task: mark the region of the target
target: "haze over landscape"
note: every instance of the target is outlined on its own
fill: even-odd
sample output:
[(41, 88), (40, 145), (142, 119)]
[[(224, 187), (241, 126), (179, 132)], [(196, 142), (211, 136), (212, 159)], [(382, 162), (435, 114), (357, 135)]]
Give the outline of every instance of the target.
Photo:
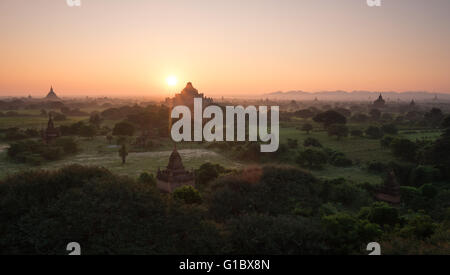
[[(450, 93), (448, 74), (450, 70), (450, 20), (448, 16), (450, 1), (444, 0), (425, 1), (415, 0), (383, 1), (382, 6), (375, 8), (368, 7), (365, 0), (337, 1), (333, 0), (311, 1), (283, 0), (210, 1), (202, 0), (189, 1), (83, 0), (81, 7), (69, 7), (65, 1), (51, 1), (1, 0), (0, 5), (0, 61), (0, 96), (44, 96), (53, 84), (63, 96), (135, 96), (166, 97), (181, 89), (187, 81), (193, 81), (207, 96), (256, 96), (278, 91), (302, 90), (307, 91), (365, 90), (370, 91), (428, 91), (432, 93)], [(178, 78), (176, 85), (168, 87), (165, 79), (172, 74)]]

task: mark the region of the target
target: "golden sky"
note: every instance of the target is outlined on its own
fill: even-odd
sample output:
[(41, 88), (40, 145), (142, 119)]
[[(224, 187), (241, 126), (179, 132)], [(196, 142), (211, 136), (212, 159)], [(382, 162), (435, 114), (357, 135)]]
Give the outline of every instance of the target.
[[(254, 95), (277, 91), (299, 90), (310, 91), (333, 90), (361, 90), (388, 91), (427, 90), (431, 92), (450, 92), (450, 0), (383, 0), (381, 7), (368, 7), (365, 0), (108, 0), (81, 0), (81, 7), (69, 7), (65, 0), (0, 0), (0, 96), (45, 95), (51, 84), (61, 96), (167, 96), (181, 89), (187, 81), (192, 81), (195, 87), (208, 96), (225, 96)], [(171, 74), (179, 79), (178, 86), (169, 87), (165, 80)]]

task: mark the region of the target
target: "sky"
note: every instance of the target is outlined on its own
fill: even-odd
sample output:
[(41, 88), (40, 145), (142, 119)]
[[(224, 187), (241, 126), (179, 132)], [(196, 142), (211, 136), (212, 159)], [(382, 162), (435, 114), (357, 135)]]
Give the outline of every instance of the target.
[[(381, 7), (369, 7), (365, 0), (144, 0), (81, 0), (81, 7), (71, 7), (63, 0), (0, 0), (0, 96), (44, 96), (52, 85), (60, 96), (139, 96), (162, 97), (169, 96), (183, 88), (190, 80), (199, 91), (213, 97), (255, 95), (278, 91), (300, 90), (313, 92), (326, 90), (423, 91), (450, 93), (450, 0), (382, 0)], [(166, 78), (175, 75), (179, 82), (174, 86), (167, 85)]]

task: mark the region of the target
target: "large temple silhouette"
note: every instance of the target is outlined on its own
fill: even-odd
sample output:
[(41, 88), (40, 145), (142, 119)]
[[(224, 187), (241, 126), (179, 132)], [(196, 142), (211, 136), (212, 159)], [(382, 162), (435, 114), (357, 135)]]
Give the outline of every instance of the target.
[(183, 165), (182, 160), (180, 155), (175, 147), (173, 151), (170, 156), (168, 165), (165, 170), (160, 170), (158, 167), (157, 178), (157, 186), (160, 190), (171, 193), (177, 188), (181, 187), (186, 185), (195, 187), (194, 173), (186, 170)]
[(50, 90), (46, 97), (45, 98), (45, 99), (50, 100), (59, 100), (59, 98), (54, 91), (52, 85), (50, 89)]
[(172, 98), (166, 98), (165, 103), (171, 106), (176, 106), (183, 105), (188, 107), (192, 109), (193, 107), (194, 102), (194, 98), (202, 98), (203, 100), (203, 106), (205, 106), (209, 105), (213, 103), (213, 99), (205, 97), (203, 93), (199, 93), (197, 89), (194, 88), (192, 83), (188, 82), (186, 86), (181, 92), (177, 94)]

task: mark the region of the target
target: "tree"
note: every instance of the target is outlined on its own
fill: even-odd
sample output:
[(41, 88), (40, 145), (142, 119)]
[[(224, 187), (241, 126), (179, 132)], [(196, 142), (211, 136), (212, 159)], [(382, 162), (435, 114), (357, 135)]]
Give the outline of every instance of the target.
[(191, 186), (186, 185), (176, 189), (173, 193), (173, 197), (175, 200), (183, 202), (187, 204), (201, 204), (202, 202), (202, 198), (198, 190)]
[(113, 136), (111, 135), (107, 135), (106, 140), (107, 138), (108, 143), (111, 144), (113, 139)]
[(113, 135), (118, 136), (133, 136), (134, 132), (135, 132), (135, 128), (131, 123), (125, 122), (120, 122), (116, 124), (113, 130)]
[(335, 125), (330, 125), (327, 130), (329, 136), (336, 136), (339, 141), (341, 137), (347, 137), (348, 135), (349, 129), (345, 125), (337, 124), (333, 124)]
[(81, 137), (89, 138), (91, 139), (95, 136), (97, 132), (97, 128), (93, 125), (83, 125), (80, 129), (79, 133)]
[(351, 136), (358, 137), (362, 137), (363, 135), (363, 131), (358, 129), (354, 130), (353, 130), (350, 132)]
[(308, 134), (313, 130), (313, 126), (309, 123), (307, 123), (302, 126), (302, 130), (306, 132)]
[(320, 113), (313, 118), (314, 122), (322, 123), (325, 129), (326, 128), (333, 124), (346, 124), (347, 120), (346, 117), (336, 111), (330, 110), (322, 113)]
[(372, 120), (377, 121), (380, 119), (381, 115), (381, 111), (377, 109), (371, 109), (369, 113), (370, 117), (371, 115)]
[(379, 139), (383, 137), (383, 133), (380, 128), (379, 128), (375, 126), (369, 126), (365, 131), (366, 135), (370, 138), (375, 139)]
[(222, 173), (225, 171), (225, 168), (218, 164), (212, 164), (208, 162), (201, 165), (200, 168), (195, 171), (196, 179), (197, 183), (201, 185), (207, 184), (208, 183), (215, 179)]
[(89, 122), (97, 128), (100, 128), (101, 123), (101, 119), (99, 114), (97, 113), (93, 113), (90, 117)]
[(327, 162), (327, 156), (322, 150), (314, 149), (307, 149), (300, 152), (299, 153), (297, 157), (296, 161), (299, 165), (314, 169), (319, 169), (323, 167)]
[(306, 147), (322, 147), (321, 143), (315, 138), (309, 137), (306, 139), (305, 140), (303, 144)]
[(126, 159), (128, 155), (128, 151), (125, 144), (122, 144), (122, 145), (119, 151), (119, 156), (120, 156), (122, 160), (122, 164), (125, 164), (126, 163)]
[(418, 148), (416, 144), (408, 139), (402, 138), (400, 139), (395, 139), (390, 143), (391, 150), (394, 155), (395, 156), (404, 160), (408, 160), (411, 161), (415, 159), (416, 152)]
[(382, 126), (381, 129), (384, 133), (392, 135), (396, 135), (398, 132), (398, 130), (395, 124), (386, 124)]
[(429, 112), (425, 113), (424, 117), (427, 123), (432, 126), (438, 126), (441, 122), (443, 120), (444, 116), (441, 110), (437, 108), (432, 108)]

